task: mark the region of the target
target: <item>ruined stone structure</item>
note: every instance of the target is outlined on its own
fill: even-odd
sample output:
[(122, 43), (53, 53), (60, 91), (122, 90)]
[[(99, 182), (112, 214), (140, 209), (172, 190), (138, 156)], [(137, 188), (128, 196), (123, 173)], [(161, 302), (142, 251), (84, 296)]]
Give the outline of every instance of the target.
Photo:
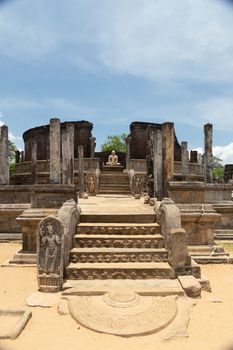
[[(95, 152), (96, 139), (92, 135), (92, 124), (86, 121), (62, 122), (57, 118), (51, 118), (50, 124), (34, 128), (26, 131), (23, 136), (26, 149), (22, 152), (16, 151), (16, 171), (9, 179), (8, 150), (8, 130), (6, 126), (1, 126), (0, 139), (0, 181), (2, 224), (0, 221), (0, 233), (22, 235), (23, 243), (23, 250), (11, 260), (15, 263), (20, 261), (35, 262), (36, 242), (36, 229), (39, 221), (50, 214), (55, 215), (57, 211), (68, 198), (77, 201), (77, 196), (82, 197), (111, 194), (112, 195), (132, 195), (139, 198), (145, 194), (149, 196), (148, 203), (153, 206), (156, 198), (160, 201), (167, 196), (178, 205), (181, 211), (181, 227), (186, 230), (188, 244), (192, 253), (201, 261), (203, 255), (197, 246), (205, 246), (208, 251), (209, 257), (213, 258), (213, 252), (219, 251), (214, 245), (214, 226), (218, 224), (218, 230), (225, 229), (233, 229), (233, 224), (227, 219), (233, 210), (231, 199), (232, 186), (231, 179), (231, 168), (226, 166), (225, 177), (227, 183), (213, 183), (212, 166), (212, 138), (213, 128), (211, 124), (205, 124), (204, 129), (204, 152), (203, 156), (194, 151), (188, 152), (188, 145), (186, 141), (178, 142), (175, 132), (174, 124), (168, 122), (160, 124), (156, 123), (135, 122), (130, 125), (130, 133), (126, 138), (126, 153)], [(230, 259), (222, 252), (223, 260)], [(109, 161), (115, 158), (114, 165)], [(183, 236), (180, 230), (179, 237)]]

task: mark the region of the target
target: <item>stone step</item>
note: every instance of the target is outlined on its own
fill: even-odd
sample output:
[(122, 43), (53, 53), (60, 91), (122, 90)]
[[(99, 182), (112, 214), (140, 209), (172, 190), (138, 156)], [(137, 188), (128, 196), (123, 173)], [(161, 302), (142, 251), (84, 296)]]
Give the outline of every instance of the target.
[(106, 172), (111, 172), (115, 174), (116, 172), (119, 173), (123, 173), (124, 167), (120, 165), (116, 166), (110, 166), (106, 165), (103, 167), (103, 171)]
[(97, 223), (120, 223), (118, 224), (127, 223), (134, 224), (143, 223), (141, 224), (148, 223), (154, 223), (155, 221), (155, 214), (143, 214), (139, 213), (133, 214), (135, 213), (110, 214), (106, 213), (96, 214), (82, 214), (81, 212), (80, 219), (80, 223), (90, 223), (88, 224)]
[(129, 187), (129, 183), (118, 183), (106, 182), (102, 182), (99, 187), (101, 188), (99, 189), (104, 188), (117, 188), (128, 189)]
[[(139, 223), (135, 222), (131, 223), (127, 223), (119, 222), (121, 223), (105, 222), (92, 222), (94, 223), (86, 222), (81, 221), (79, 225), (77, 225), (76, 232), (78, 234), (100, 234), (105, 235), (105, 234), (109, 235), (114, 234), (136, 235), (138, 234), (142, 235), (153, 234), (160, 234), (160, 225), (157, 223)], [(83, 216), (81, 214), (80, 218)]]
[(107, 192), (118, 192), (129, 193), (130, 191), (130, 187), (128, 186), (122, 187), (124, 186), (100, 186), (99, 189), (99, 193), (104, 191)]
[(196, 263), (201, 264), (215, 264), (232, 263), (232, 259), (229, 255), (225, 254), (226, 255), (214, 256), (206, 256), (200, 255), (202, 256), (195, 255), (197, 256), (192, 256), (192, 257)]
[(174, 278), (175, 274), (173, 268), (170, 267), (168, 263), (163, 262), (161, 263), (156, 262), (154, 263), (96, 263), (89, 264), (91, 263), (70, 263), (66, 270), (66, 278), (69, 279), (87, 280), (92, 279), (150, 279), (159, 278), (161, 279)]
[(142, 249), (132, 248), (73, 248), (70, 253), (70, 261), (73, 263), (130, 263), (134, 263), (139, 262), (143, 263), (161, 262), (166, 262), (167, 260), (168, 254), (167, 250), (163, 248), (157, 249), (148, 249), (140, 248)]
[(110, 195), (108, 194), (114, 195), (112, 194), (117, 195), (129, 195), (131, 194), (130, 190), (123, 190), (107, 189), (109, 190), (105, 189), (103, 190), (99, 190), (98, 194), (102, 194), (103, 195), (105, 194), (108, 195), (106, 194)]
[(22, 240), (22, 233), (0, 233), (0, 242), (11, 241), (18, 241)]
[(123, 288), (128, 290), (132, 290), (141, 295), (148, 296), (154, 295), (159, 296), (177, 295), (184, 296), (184, 292), (178, 279), (151, 279), (123, 280), (119, 279), (115, 280), (111, 279), (112, 280), (84, 280), (67, 280), (63, 285), (63, 290), (62, 295), (68, 296), (79, 295), (97, 295), (104, 294), (110, 290)]
[(218, 245), (210, 246), (200, 245), (202, 246), (190, 246), (189, 245), (188, 250), (191, 255), (202, 255), (225, 254), (225, 251), (223, 247)]
[(74, 247), (87, 248), (100, 247), (129, 248), (164, 248), (164, 241), (163, 237), (159, 234), (151, 235), (116, 235), (114, 234), (110, 235), (106, 234), (107, 235), (95, 234), (77, 234), (74, 238)]
[(102, 174), (100, 175), (100, 179), (111, 179), (109, 178), (118, 179), (124, 179), (129, 180), (129, 178), (127, 174), (123, 174), (122, 172), (122, 174), (116, 173), (117, 174), (113, 173), (109, 173), (107, 174)]
[(214, 236), (215, 239), (218, 240), (233, 240), (233, 229), (215, 229)]

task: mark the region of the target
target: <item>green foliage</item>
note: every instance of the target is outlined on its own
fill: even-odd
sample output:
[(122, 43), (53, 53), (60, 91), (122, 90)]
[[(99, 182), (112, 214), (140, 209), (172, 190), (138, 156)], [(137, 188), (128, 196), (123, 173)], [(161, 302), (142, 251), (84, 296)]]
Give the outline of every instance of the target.
[(107, 137), (107, 141), (103, 144), (101, 146), (101, 151), (106, 151), (110, 152), (113, 150), (120, 152), (126, 152), (126, 146), (125, 142), (126, 134), (124, 133), (121, 135), (117, 135), (109, 136)]
[(222, 161), (221, 159), (214, 156), (213, 157), (213, 179), (216, 181), (222, 181), (224, 178), (224, 167), (221, 163)]

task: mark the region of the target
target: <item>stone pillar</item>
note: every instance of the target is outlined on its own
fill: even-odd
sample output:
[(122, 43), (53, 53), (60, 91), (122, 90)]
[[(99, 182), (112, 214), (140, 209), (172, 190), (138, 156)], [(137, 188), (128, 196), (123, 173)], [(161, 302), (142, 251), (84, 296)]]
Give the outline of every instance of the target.
[(75, 183), (74, 182), (74, 125), (71, 123), (69, 123), (67, 127), (68, 133), (69, 133), (70, 151), (70, 168), (71, 184)]
[(50, 120), (50, 183), (53, 184), (59, 184), (60, 182), (60, 175), (61, 171), (60, 166), (60, 157), (61, 159), (60, 150), (60, 120), (56, 118), (54, 118)]
[(203, 154), (199, 153), (198, 152), (197, 159), (198, 164), (202, 165), (203, 161), (202, 155)]
[(8, 127), (5, 125), (4, 125), (0, 127), (0, 185), (9, 185), (9, 179), (10, 181), (9, 172), (9, 166), (8, 157), (9, 153), (8, 144)]
[(125, 138), (126, 146), (126, 170), (130, 170), (130, 145), (132, 138), (133, 137), (127, 137)]
[(193, 150), (190, 152), (190, 162), (193, 163), (198, 163), (198, 152)]
[(90, 157), (93, 158), (94, 158), (95, 149), (96, 145), (96, 139), (95, 137), (91, 137), (89, 138), (90, 142)]
[(84, 178), (84, 166), (83, 151), (83, 147), (84, 146), (80, 145), (78, 147), (78, 157), (79, 155), (78, 162), (78, 175), (79, 183), (78, 187), (79, 191), (79, 197), (82, 197), (85, 189)]
[(20, 158), (21, 154), (19, 150), (16, 150), (15, 153), (15, 162), (16, 164), (20, 163)]
[(72, 177), (71, 176), (70, 160), (71, 158), (70, 139), (70, 134), (68, 130), (63, 130), (62, 133), (62, 183), (65, 184), (71, 184)]
[(37, 184), (38, 181), (37, 176), (37, 142), (34, 140), (33, 139), (31, 146), (31, 168), (32, 180), (32, 184)]
[(186, 180), (188, 173), (188, 143), (184, 141), (182, 142), (181, 143), (181, 158), (182, 164), (181, 169), (182, 177)]
[(205, 139), (204, 152), (204, 160), (205, 178), (205, 182), (208, 183), (212, 183), (213, 181), (213, 170), (212, 163), (213, 159), (212, 148), (212, 141), (213, 125), (211, 124), (205, 124), (204, 127), (204, 135)]
[(154, 147), (154, 151), (153, 149), (154, 156), (154, 160), (153, 164), (154, 168), (154, 190), (155, 196), (158, 200), (162, 200), (163, 196), (163, 167), (162, 146), (162, 131), (160, 130), (156, 130), (154, 134), (154, 143), (153, 141)]
[(174, 124), (172, 123), (167, 122), (163, 124), (162, 125), (162, 135), (163, 155), (163, 181), (164, 197), (168, 197), (168, 181), (172, 180), (173, 176), (174, 162)]
[(20, 159), (22, 163), (23, 161), (24, 163), (24, 151), (21, 151)]

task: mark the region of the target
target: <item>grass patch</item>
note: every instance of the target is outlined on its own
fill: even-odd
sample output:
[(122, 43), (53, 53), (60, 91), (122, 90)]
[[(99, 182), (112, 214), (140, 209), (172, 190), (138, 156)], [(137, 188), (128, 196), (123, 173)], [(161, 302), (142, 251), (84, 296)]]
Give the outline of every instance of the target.
[(220, 246), (224, 246), (222, 247), (227, 251), (225, 252), (232, 253), (233, 253), (233, 241), (231, 242), (222, 241), (218, 241), (218, 243)]

